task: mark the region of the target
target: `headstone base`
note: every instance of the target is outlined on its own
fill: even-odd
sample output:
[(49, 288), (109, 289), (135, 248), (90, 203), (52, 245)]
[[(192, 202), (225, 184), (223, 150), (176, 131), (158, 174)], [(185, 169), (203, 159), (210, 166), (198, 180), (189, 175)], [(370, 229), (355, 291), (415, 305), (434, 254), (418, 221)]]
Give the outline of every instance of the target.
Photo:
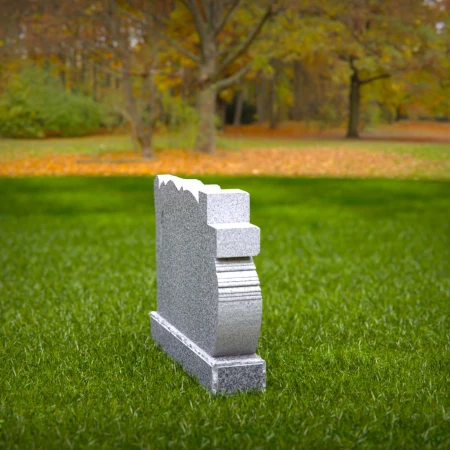
[(162, 347), (164, 352), (180, 363), (187, 372), (198, 377), (199, 382), (213, 393), (230, 393), (238, 391), (259, 390), (265, 390), (266, 384), (266, 362), (256, 354), (250, 355), (226, 357), (213, 357), (209, 355), (156, 312), (151, 312), (150, 317), (152, 338)]

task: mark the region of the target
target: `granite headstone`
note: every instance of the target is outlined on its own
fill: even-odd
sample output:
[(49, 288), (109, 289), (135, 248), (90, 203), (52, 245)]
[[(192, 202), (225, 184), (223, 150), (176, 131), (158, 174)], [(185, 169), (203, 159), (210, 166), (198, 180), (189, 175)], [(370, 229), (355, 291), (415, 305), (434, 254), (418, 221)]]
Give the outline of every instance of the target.
[(184, 179), (169, 175), (157, 175), (154, 186), (156, 222), (157, 302), (157, 311), (150, 313), (152, 336), (165, 352), (182, 365), (188, 373), (198, 377), (199, 382), (214, 393), (226, 393), (249, 390), (264, 390), (266, 382), (266, 362), (255, 354), (260, 331), (262, 311), (262, 300), (259, 280), (252, 257), (260, 252), (260, 228), (250, 224), (250, 198), (247, 192), (237, 189), (222, 189), (217, 185), (204, 185), (200, 180)]

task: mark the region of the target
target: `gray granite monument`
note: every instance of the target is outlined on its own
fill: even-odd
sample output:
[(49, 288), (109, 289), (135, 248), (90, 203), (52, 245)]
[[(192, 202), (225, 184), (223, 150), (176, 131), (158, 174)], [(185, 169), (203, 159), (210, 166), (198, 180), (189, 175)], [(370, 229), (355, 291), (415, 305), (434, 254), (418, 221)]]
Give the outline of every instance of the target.
[(262, 300), (259, 280), (252, 257), (260, 252), (260, 229), (250, 223), (250, 198), (247, 192), (237, 189), (222, 189), (217, 185), (204, 185), (200, 180), (184, 179), (169, 175), (157, 175), (154, 183), (156, 222), (157, 301), (157, 311), (150, 314), (152, 336), (165, 352), (182, 365), (188, 373), (197, 377), (199, 382), (214, 393), (226, 393), (249, 390), (264, 390), (266, 379), (266, 362), (255, 354), (260, 331), (262, 311)]

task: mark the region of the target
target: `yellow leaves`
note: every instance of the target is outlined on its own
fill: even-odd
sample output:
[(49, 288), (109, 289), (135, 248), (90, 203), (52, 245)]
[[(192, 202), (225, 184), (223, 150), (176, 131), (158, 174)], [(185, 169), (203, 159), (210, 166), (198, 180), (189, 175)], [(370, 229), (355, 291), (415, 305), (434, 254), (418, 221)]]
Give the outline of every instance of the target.
[(180, 81), (179, 77), (172, 77), (162, 73), (157, 73), (154, 78), (154, 81), (159, 91), (163, 92), (168, 90), (179, 85)]
[(188, 58), (184, 57), (181, 54), (180, 58), (181, 64), (182, 67), (189, 68), (196, 68), (197, 66), (196, 62)]
[(193, 39), (191, 38), (197, 34), (194, 31), (195, 28), (191, 14), (184, 8), (175, 8), (170, 15), (170, 19), (169, 23), (168, 30), (172, 37), (177, 38), (183, 37), (183, 40), (179, 42), (184, 44), (186, 39)]
[(111, 67), (114, 69), (119, 69), (123, 66), (122, 65), (121, 61), (114, 61), (111, 63)]
[(391, 60), (391, 56), (386, 52), (384, 52), (379, 59), (379, 61), (381, 64), (382, 65), (387, 65), (389, 64)]
[(272, 75), (274, 71), (273, 68), (270, 63), (269, 57), (266, 55), (258, 54), (253, 60), (253, 70), (255, 71), (259, 71), (259, 70), (263, 71), (265, 75), (270, 76)]
[(233, 99), (234, 95), (234, 90), (231, 88), (227, 88), (229, 89), (222, 90), (220, 94), (220, 98), (227, 102), (227, 103), (231, 103)]
[(170, 16), (170, 21), (172, 26), (182, 25), (187, 23), (192, 22), (192, 17), (191, 15), (186, 8), (174, 8), (171, 13)]
[(120, 152), (105, 154), (95, 157), (88, 155), (53, 155), (4, 161), (0, 166), (0, 176), (14, 177), (19, 176), (40, 176), (77, 175), (98, 176), (127, 175), (154, 175), (160, 173), (167, 173), (191, 175), (221, 174), (228, 175), (270, 175), (293, 176), (305, 175), (309, 176), (354, 177), (403, 177), (414, 176), (419, 168), (426, 173), (433, 174), (442, 172), (443, 161), (429, 161), (417, 159), (410, 155), (389, 154), (366, 149), (362, 142), (360, 148), (328, 145), (325, 140), (301, 149), (278, 146), (253, 149), (249, 148), (239, 151), (220, 151), (214, 156), (179, 150), (169, 149), (158, 153), (155, 160), (143, 160), (133, 152)]
[(403, 90), (403, 86), (400, 83), (392, 82), (390, 84), (391, 89), (395, 92), (399, 92)]

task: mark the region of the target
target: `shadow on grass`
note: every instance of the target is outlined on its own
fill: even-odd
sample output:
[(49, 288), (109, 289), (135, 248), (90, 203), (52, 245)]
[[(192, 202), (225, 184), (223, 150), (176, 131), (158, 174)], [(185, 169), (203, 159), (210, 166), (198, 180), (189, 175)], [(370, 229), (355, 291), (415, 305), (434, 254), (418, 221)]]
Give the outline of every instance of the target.
[[(218, 183), (224, 188), (241, 188), (251, 193), (252, 212), (256, 214), (268, 212), (273, 208), (288, 210), (300, 205), (314, 210), (331, 209), (337, 213), (342, 212), (367, 215), (393, 215), (424, 210), (444, 208), (450, 196), (450, 183), (441, 181), (323, 179), (256, 177), (198, 177), (206, 183)], [(67, 177), (63, 178), (44, 178), (0, 179), (0, 214), (13, 216), (38, 215), (75, 216), (79, 215), (112, 213), (153, 215), (153, 178), (141, 177), (114, 177), (108, 178)]]

